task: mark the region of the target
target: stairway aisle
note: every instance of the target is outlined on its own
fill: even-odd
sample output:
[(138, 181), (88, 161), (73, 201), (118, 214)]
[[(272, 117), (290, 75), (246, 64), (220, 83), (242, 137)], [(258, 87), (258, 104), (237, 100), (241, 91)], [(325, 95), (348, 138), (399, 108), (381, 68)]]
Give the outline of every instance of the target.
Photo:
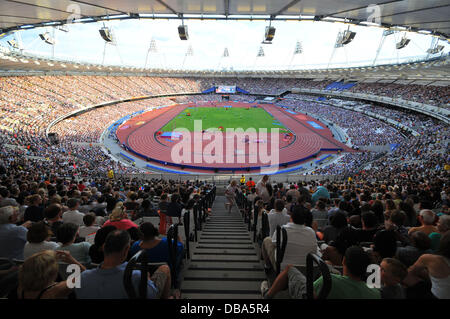
[(225, 196), (217, 196), (212, 208), (212, 215), (203, 228), (196, 247), (193, 251), (191, 259), (184, 274), (184, 279), (181, 286), (182, 298), (191, 299), (260, 299), (260, 284), (266, 277), (250, 235), (236, 207), (234, 207), (231, 214), (225, 211)]

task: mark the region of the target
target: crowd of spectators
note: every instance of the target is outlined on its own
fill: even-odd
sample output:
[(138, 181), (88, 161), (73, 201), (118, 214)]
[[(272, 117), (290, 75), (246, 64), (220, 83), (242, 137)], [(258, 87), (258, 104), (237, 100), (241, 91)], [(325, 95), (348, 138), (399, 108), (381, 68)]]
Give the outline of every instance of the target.
[[(279, 298), (288, 294), (290, 298), (303, 299), (306, 294), (306, 279), (304, 271), (307, 253), (314, 253), (320, 256), (327, 264), (331, 273), (332, 284), (328, 298), (335, 299), (381, 299), (450, 298), (450, 221), (449, 210), (450, 190), (447, 175), (426, 179), (399, 180), (393, 175), (387, 180), (372, 181), (356, 176), (351, 180), (336, 182), (326, 180), (321, 182), (276, 183), (276, 177), (265, 176), (252, 187), (241, 185), (238, 190), (249, 200), (258, 217), (256, 228), (257, 236), (269, 281), (262, 282), (261, 291), (264, 298)], [(276, 254), (277, 236), (274, 230), (279, 225), (287, 231), (287, 245), (278, 275)], [(381, 288), (370, 288), (366, 285), (369, 265), (378, 265), (381, 270)], [(317, 297), (323, 284), (322, 278), (318, 276), (314, 283), (314, 292)], [(268, 226), (262, 223), (263, 215), (267, 216)], [(253, 210), (249, 216), (254, 217)]]
[[(122, 280), (127, 261), (142, 249), (146, 250), (149, 262), (170, 263), (169, 248), (165, 232), (167, 228), (155, 223), (144, 221), (143, 217), (157, 216), (162, 221), (169, 220), (171, 225), (180, 222), (187, 210), (192, 209), (193, 203), (211, 189), (212, 185), (205, 182), (194, 181), (178, 182), (170, 180), (108, 179), (68, 180), (51, 176), (43, 182), (38, 175), (20, 175), (10, 174), (2, 171), (0, 180), (0, 258), (6, 259), (25, 260), (19, 271), (14, 267), (0, 273), (0, 291), (5, 294), (4, 287), (12, 288), (8, 297), (19, 298), (47, 297), (56, 298), (72, 296), (79, 298), (128, 298)], [(26, 268), (34, 263), (59, 264), (69, 261), (82, 267), (83, 288), (75, 291), (66, 291), (61, 295), (48, 295), (47, 286), (36, 287), (29, 281), (34, 279), (31, 274), (39, 278), (49, 275), (47, 284), (56, 286), (62, 279), (51, 272), (53, 265), (44, 272), (43, 265), (36, 265), (34, 270)], [(172, 278), (167, 266), (163, 266), (154, 273), (149, 281), (149, 298), (160, 298), (179, 297), (179, 278)], [(179, 275), (183, 266), (184, 252), (184, 243), (179, 235), (176, 267)], [(132, 282), (138, 287), (140, 275), (133, 274)], [(176, 283), (170, 294), (168, 289), (172, 282)], [(107, 285), (110, 289), (100, 289), (99, 285)], [(29, 272), (27, 279), (23, 278), (25, 271)]]

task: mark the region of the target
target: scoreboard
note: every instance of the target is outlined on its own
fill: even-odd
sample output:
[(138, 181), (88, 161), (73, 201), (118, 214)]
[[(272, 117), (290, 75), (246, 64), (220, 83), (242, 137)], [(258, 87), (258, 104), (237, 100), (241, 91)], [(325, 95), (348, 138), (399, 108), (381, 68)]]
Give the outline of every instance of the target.
[(236, 86), (218, 86), (216, 89), (216, 93), (221, 94), (235, 94), (236, 92)]

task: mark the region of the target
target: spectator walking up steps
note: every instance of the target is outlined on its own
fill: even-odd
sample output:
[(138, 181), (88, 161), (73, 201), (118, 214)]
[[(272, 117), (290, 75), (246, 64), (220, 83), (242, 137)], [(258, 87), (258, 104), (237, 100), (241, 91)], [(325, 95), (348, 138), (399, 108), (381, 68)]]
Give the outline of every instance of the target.
[(225, 204), (225, 208), (227, 209), (229, 214), (231, 214), (232, 207), (237, 204), (235, 198), (237, 189), (238, 190), (237, 186), (237, 182), (234, 180), (232, 180), (230, 184), (227, 187), (225, 192), (225, 196), (227, 200)]

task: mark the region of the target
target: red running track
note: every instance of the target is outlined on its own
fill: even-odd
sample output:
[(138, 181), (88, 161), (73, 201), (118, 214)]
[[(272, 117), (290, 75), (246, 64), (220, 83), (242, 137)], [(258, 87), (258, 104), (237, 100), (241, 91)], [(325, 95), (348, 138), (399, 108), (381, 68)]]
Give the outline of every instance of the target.
[[(332, 133), (323, 123), (303, 114), (294, 115), (277, 106), (267, 104), (259, 105), (273, 116), (289, 130), (293, 133), (293, 138), (286, 140), (284, 134), (277, 134), (264, 136), (253, 134), (247, 135), (248, 143), (244, 143), (244, 134), (217, 133), (213, 136), (198, 132), (187, 135), (185, 140), (174, 141), (157, 136), (158, 131), (187, 107), (211, 107), (212, 105), (189, 103), (191, 104), (175, 105), (147, 112), (131, 119), (120, 126), (117, 131), (117, 136), (121, 144), (126, 146), (131, 153), (147, 160), (154, 166), (194, 172), (221, 172), (254, 171), (271, 164), (278, 164), (284, 168), (297, 165), (303, 162), (312, 160), (314, 155), (319, 156), (324, 153), (352, 152), (352, 149), (334, 139)], [(247, 107), (252, 104), (232, 102), (218, 102), (213, 104), (220, 108), (227, 104), (236, 107)], [(307, 121), (312, 121), (320, 125), (323, 129), (314, 128)], [(181, 144), (185, 148), (180, 152)], [(262, 154), (268, 155), (264, 158)]]

